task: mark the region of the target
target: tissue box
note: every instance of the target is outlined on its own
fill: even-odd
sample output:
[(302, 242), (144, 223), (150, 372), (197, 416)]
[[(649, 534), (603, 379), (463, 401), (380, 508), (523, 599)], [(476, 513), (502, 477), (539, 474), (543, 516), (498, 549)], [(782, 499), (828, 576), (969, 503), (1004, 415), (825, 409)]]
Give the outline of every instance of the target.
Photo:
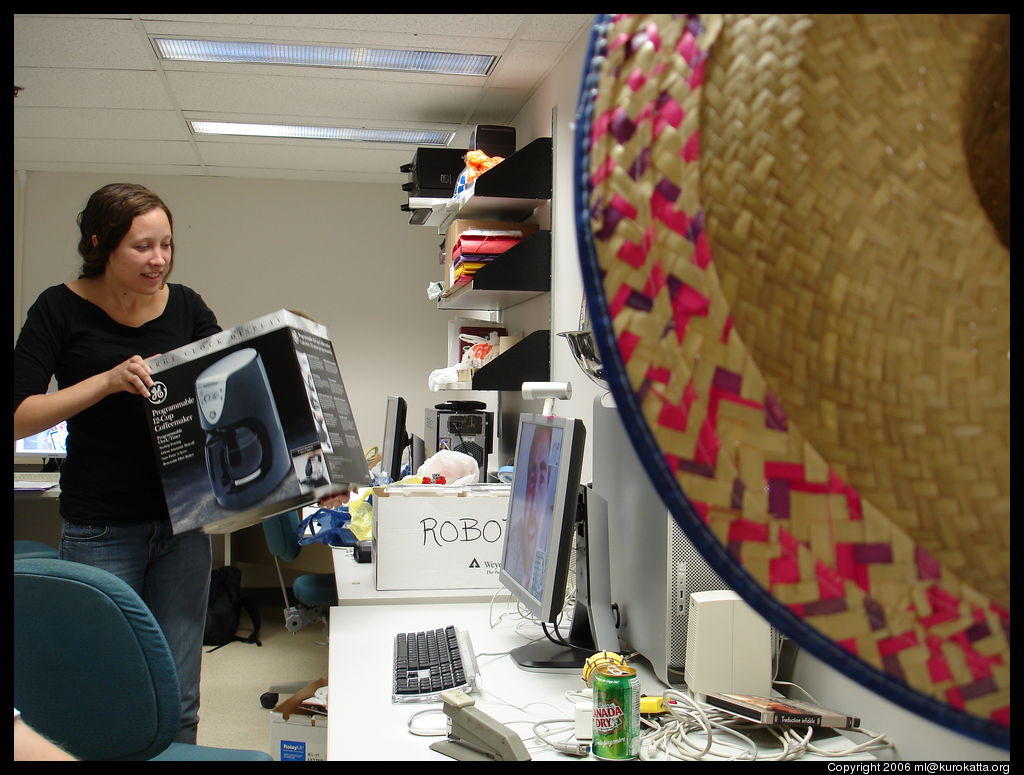
[(510, 490), (508, 485), (481, 484), (456, 487), (437, 485), (395, 485), (374, 488), (374, 562), (377, 590), (497, 589)]
[(148, 360), (154, 382), (147, 414), (167, 506), (175, 534), (198, 528), (207, 533), (226, 533), (255, 524), (268, 517), (305, 506), (341, 488), (370, 484), (365, 458), (327, 328), (295, 312), (281, 310)]
[(280, 713), (272, 711), (270, 723), (270, 751), (275, 761), (327, 761), (327, 735), (328, 717), (290, 714), (288, 720), (284, 720)]

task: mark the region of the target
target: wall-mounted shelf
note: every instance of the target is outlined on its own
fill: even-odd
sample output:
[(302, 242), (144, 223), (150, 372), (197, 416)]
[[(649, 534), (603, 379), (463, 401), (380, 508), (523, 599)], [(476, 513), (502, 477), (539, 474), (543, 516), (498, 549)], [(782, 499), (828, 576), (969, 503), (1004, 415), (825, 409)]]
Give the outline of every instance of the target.
[[(478, 177), (462, 196), (452, 199), (408, 198), (416, 217), (410, 223), (435, 227), (439, 234), (445, 234), (455, 219), (524, 222), (551, 199), (553, 174), (552, 137), (534, 140), (497, 165)], [(551, 291), (551, 230), (538, 230), (528, 235), (518, 244), (477, 270), (470, 282), (438, 300), (437, 305), (440, 310), (504, 310)], [(462, 382), (449, 385), (448, 390), (520, 391), (523, 382), (547, 382), (550, 378), (550, 329), (534, 331), (475, 372), (471, 383)]]
[(526, 336), (519, 342), (477, 370), (472, 378), (472, 390), (499, 390), (520, 391), (523, 382), (537, 381), (545, 382), (550, 380), (550, 330), (537, 330)]
[(551, 231), (543, 230), (530, 234), (520, 243), (494, 259), (475, 272), (471, 282), (458, 288), (438, 301), (438, 308), (445, 310), (460, 310), (505, 309), (539, 295), (550, 291), (551, 269)]
[(415, 225), (435, 226), (442, 234), (455, 218), (472, 219), (526, 220), (539, 206), (551, 199), (552, 187), (552, 141), (550, 137), (536, 139), (499, 164), (479, 176), (458, 199), (409, 198), (408, 207), (417, 210), (431, 210), (430, 215)]
[(530, 199), (545, 201), (551, 198), (552, 190), (552, 138), (544, 137), (532, 141), (507, 159), (479, 176), (474, 183), (474, 197), (483, 199), (490, 198), (507, 198)]

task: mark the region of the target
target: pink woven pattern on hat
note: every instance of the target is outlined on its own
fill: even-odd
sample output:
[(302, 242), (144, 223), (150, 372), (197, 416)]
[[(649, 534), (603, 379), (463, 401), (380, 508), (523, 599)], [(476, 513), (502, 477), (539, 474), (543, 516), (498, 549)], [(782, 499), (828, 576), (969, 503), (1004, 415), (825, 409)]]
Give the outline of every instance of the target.
[(591, 230), (620, 361), (648, 428), (685, 495), (713, 535), (764, 589), (812, 628), (890, 678), (967, 714), (1009, 726), (1009, 611), (962, 582), (839, 475), (806, 438), (773, 395), (735, 327), (704, 224), (700, 190), (701, 104), (705, 61), (722, 25), (721, 17), (688, 15), (617, 15), (605, 35), (606, 52), (591, 118), (590, 173)]

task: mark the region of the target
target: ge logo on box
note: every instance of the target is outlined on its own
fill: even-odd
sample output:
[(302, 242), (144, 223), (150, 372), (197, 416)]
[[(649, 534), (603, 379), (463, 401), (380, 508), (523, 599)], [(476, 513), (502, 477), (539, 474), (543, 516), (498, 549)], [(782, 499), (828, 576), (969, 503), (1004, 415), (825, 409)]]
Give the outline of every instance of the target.
[(148, 399), (152, 404), (157, 405), (161, 404), (166, 400), (168, 393), (166, 386), (163, 382), (156, 381), (149, 390), (150, 394)]

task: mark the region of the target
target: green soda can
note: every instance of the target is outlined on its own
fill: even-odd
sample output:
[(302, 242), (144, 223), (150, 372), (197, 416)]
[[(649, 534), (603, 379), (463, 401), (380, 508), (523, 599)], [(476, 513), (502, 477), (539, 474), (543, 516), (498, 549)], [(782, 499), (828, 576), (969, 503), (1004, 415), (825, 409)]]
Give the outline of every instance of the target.
[(595, 757), (608, 760), (628, 760), (639, 756), (640, 733), (640, 681), (635, 669), (626, 665), (606, 664), (599, 667), (593, 676), (593, 727), (592, 752)]

